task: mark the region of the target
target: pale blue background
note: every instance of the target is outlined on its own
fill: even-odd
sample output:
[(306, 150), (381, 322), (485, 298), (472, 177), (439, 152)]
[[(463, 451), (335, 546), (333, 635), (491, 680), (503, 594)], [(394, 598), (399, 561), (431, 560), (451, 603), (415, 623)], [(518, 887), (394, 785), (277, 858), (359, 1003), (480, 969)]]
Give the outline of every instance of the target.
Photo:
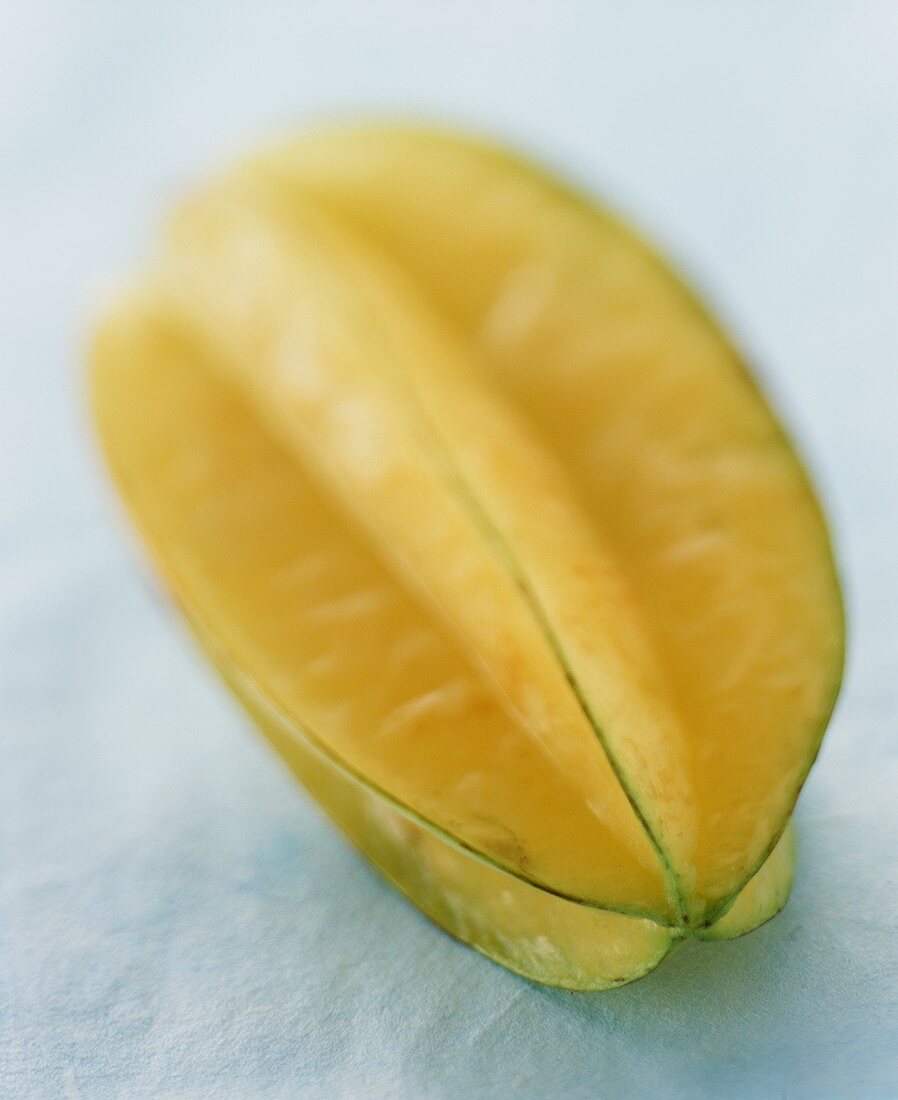
[[(69, 3), (5, 2), (0, 18), (0, 569), (0, 1092), (11, 1097), (439, 1097), (893, 1097), (898, 1095), (898, 736), (896, 732), (896, 430), (898, 411), (898, 4), (858, 2), (452, 3)], [(78, 352), (86, 317), (105, 280), (141, 253), (164, 201), (196, 173), (261, 135), (318, 112), (351, 107), (412, 109), (481, 125), (537, 148), (607, 192), (683, 256), (756, 355), (811, 456), (837, 525), (853, 621), (850, 675), (826, 748), (800, 805), (801, 863), (794, 898), (783, 917), (743, 942), (687, 948), (643, 983), (603, 995), (581, 996), (537, 989), (450, 941), (376, 879), (292, 784), (202, 665), (135, 562), (85, 439)]]

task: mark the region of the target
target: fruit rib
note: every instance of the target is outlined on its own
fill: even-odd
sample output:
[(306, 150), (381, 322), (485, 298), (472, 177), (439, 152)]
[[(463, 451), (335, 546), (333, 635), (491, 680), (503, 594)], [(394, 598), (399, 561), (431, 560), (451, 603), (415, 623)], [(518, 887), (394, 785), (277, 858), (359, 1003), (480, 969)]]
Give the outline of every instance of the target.
[(395, 887), (444, 930), (499, 964), (531, 980), (567, 989), (596, 991), (626, 984), (649, 974), (681, 941), (681, 932), (646, 919), (579, 904), (550, 893), (475, 858), (400, 809), (297, 736), (291, 725), (237, 671), (218, 665), (246, 709), (290, 767), (342, 831)]
[(575, 779), (503, 709), (456, 642), (429, 617), (318, 489), (296, 457), (213, 362), (214, 356), (170, 316), (170, 306), (145, 288), (119, 302), (99, 332), (94, 355), (94, 404), (108, 462), (166, 580), (198, 631), (292, 721), (297, 731), (308, 730), (347, 767), (477, 855), (554, 893), (613, 910), (649, 915), (666, 924), (678, 920), (658, 862), (601, 752), (593, 772), (609, 811), (601, 817), (589, 809)]
[(786, 826), (777, 843), (760, 869), (744, 886), (714, 923), (698, 932), (701, 939), (710, 941), (736, 938), (752, 931), (772, 918), (785, 906), (791, 890), (795, 868), (795, 843), (794, 828), (790, 820)]
[(706, 921), (713, 920), (765, 859), (781, 833), (816, 752), (839, 686), (843, 651), (842, 611), (827, 533), (802, 467), (737, 355), (688, 290), (641, 241), (608, 214), (525, 162), (468, 139), (413, 128), (374, 127), (317, 134), (250, 161), (242, 174), (280, 189), (284, 203), (308, 195), (396, 260), (475, 351), (493, 386), (525, 416), (560, 459), (617, 560), (626, 571), (687, 740), (690, 804), (697, 809), (694, 895)]
[(396, 568), (453, 626), (518, 717), (583, 792), (591, 809), (617, 829), (631, 829), (632, 814), (608, 788), (607, 756), (681, 895), (690, 891), (690, 799), (681, 758), (682, 738), (628, 588), (570, 490), (564, 471), (517, 415), (485, 390), (466, 354), (392, 267), (297, 201), (279, 209), (264, 190), (207, 192), (176, 220), (160, 277), (174, 307), (211, 345), (265, 420), (332, 490)]

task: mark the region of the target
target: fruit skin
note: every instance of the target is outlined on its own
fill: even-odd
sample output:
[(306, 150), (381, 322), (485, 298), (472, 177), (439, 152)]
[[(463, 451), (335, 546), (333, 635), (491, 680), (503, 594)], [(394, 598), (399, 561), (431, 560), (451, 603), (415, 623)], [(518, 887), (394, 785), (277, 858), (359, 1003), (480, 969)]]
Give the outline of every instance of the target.
[[(534, 979), (568, 988), (608, 988), (644, 975), (686, 938), (719, 939), (743, 934), (778, 912), (787, 897), (795, 856), (789, 831), (766, 861), (736, 899), (722, 898), (692, 927), (671, 927), (640, 918), (623, 916), (565, 900), (516, 879), (487, 864), (468, 851), (454, 845), (369, 784), (365, 783), (309, 740), (290, 718), (279, 713), (234, 663), (220, 656), (215, 659), (224, 677), (302, 781), (368, 857), (425, 912), (452, 933), (505, 966)], [(507, 927), (491, 908), (497, 892), (507, 889), (524, 892), (521, 908), (529, 927)], [(205, 646), (214, 653), (215, 642), (206, 637)], [(195, 620), (194, 627), (202, 637), (204, 627)], [(568, 942), (571, 922), (578, 929)], [(486, 877), (493, 885), (478, 886)]]

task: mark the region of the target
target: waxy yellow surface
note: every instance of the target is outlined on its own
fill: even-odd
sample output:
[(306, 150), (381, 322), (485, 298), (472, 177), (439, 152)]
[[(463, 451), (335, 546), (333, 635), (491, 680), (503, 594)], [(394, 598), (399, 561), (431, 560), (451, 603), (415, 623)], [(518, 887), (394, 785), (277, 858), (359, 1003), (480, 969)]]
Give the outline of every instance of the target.
[(368, 856), (431, 917), (499, 962), (539, 980), (596, 989), (640, 976), (687, 936), (736, 936), (772, 916), (787, 898), (795, 856), (787, 821), (832, 707), (841, 661), (841, 611), (826, 532), (801, 466), (729, 344), (655, 257), (617, 222), (528, 165), (464, 139), (398, 127), (318, 134), (255, 159), (199, 194), (175, 217), (160, 257), (101, 325), (94, 354), (94, 399), (104, 448), (114, 475), (164, 575), (220, 670), (303, 781)]

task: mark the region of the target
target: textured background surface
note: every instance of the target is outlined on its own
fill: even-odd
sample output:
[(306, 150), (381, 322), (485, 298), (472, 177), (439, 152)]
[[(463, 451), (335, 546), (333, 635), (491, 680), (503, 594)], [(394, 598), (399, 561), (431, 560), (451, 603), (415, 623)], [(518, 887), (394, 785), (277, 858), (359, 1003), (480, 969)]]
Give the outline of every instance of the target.
[[(4, 4), (0, 61), (0, 1093), (14, 1097), (801, 1097), (898, 1096), (898, 733), (896, 729), (896, 432), (898, 369), (898, 9), (893, 3), (534, 3), (120, 4)], [(414, 109), (484, 126), (542, 151), (603, 190), (663, 238), (713, 293), (766, 374), (811, 457), (836, 522), (854, 624), (847, 685), (824, 752), (800, 805), (800, 870), (793, 899), (783, 917), (743, 942), (686, 948), (643, 983), (604, 995), (571, 995), (532, 987), (448, 940), (375, 878), (297, 791), (203, 667), (134, 559), (91, 454), (81, 410), (79, 349), (85, 318), (103, 281), (140, 253), (163, 202), (195, 173), (259, 136), (312, 113), (352, 107)]]

